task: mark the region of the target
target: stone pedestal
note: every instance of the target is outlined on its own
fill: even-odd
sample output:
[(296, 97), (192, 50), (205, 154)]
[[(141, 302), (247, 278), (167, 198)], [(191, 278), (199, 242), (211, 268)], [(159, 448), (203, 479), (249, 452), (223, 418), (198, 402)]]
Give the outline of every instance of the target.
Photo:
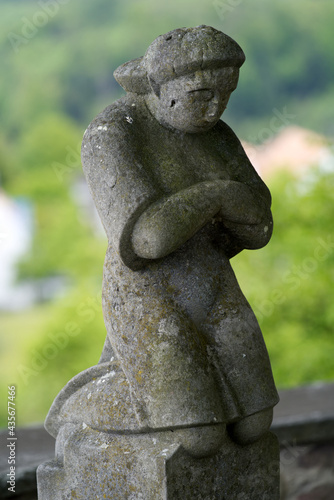
[(39, 500), (90, 499), (141, 500), (279, 500), (279, 448), (277, 438), (269, 432), (260, 440), (253, 444), (241, 447), (232, 442), (227, 435), (222, 447), (216, 455), (205, 458), (193, 458), (175, 443), (182, 430), (144, 434), (121, 435), (102, 433), (86, 427), (70, 425), (64, 427), (57, 440), (56, 459), (41, 465), (37, 471)]

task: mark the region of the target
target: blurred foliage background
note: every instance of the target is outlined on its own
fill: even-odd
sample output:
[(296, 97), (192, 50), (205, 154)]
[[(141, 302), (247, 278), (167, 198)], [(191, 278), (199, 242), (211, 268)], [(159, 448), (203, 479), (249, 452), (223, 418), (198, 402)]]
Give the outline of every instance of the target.
[[(244, 49), (247, 60), (241, 72), (240, 83), (223, 118), (241, 138), (255, 142), (273, 115), (273, 111), (286, 109), (293, 117), (293, 123), (316, 131), (331, 139), (334, 133), (333, 107), (334, 57), (334, 3), (330, 0), (271, 0), (230, 1), (170, 0), (166, 2), (150, 0), (90, 0), (86, 2), (57, 0), (0, 0), (0, 55), (2, 66), (0, 85), (0, 189), (13, 199), (23, 197), (31, 201), (34, 215), (33, 242), (30, 252), (19, 263), (17, 282), (38, 282), (51, 276), (65, 279), (66, 287), (51, 300), (38, 300), (32, 307), (17, 311), (0, 310), (0, 364), (1, 388), (0, 425), (7, 425), (6, 386), (16, 384), (18, 426), (43, 421), (55, 396), (71, 377), (98, 361), (105, 337), (100, 294), (106, 239), (82, 207), (80, 152), (80, 143), (85, 128), (99, 111), (123, 94), (113, 77), (113, 72), (121, 63), (142, 55), (155, 37), (177, 27), (209, 24), (232, 36)], [(269, 186), (272, 192), (275, 230), (271, 243), (260, 251), (243, 253), (234, 259), (234, 267), (243, 290), (257, 314), (270, 354), (277, 385), (283, 387), (334, 379), (333, 310), (334, 249), (333, 240), (333, 201), (334, 173), (321, 171), (315, 165), (306, 178), (297, 178), (286, 172), (270, 178)]]

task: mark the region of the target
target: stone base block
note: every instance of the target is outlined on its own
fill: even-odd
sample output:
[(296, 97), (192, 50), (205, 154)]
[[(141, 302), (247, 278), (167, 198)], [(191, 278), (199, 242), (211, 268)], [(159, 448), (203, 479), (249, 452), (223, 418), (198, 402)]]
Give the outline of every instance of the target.
[(170, 431), (145, 434), (120, 435), (103, 433), (95, 431), (88, 427), (70, 426), (58, 439), (56, 459), (40, 465), (37, 472), (39, 500), (68, 500), (72, 499), (91, 500), (97, 499), (134, 500), (279, 500), (279, 448), (277, 439), (273, 434), (269, 433), (256, 443), (242, 447), (232, 442), (227, 435), (219, 452), (213, 456), (204, 458), (193, 458), (177, 442), (177, 433), (183, 431)]

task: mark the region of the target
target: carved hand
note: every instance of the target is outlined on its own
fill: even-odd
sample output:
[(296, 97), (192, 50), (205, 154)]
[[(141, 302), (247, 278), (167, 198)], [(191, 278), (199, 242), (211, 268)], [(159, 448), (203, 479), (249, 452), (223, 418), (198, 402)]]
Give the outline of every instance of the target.
[(254, 196), (250, 188), (245, 184), (236, 181), (222, 180), (221, 205), (220, 215), (224, 220), (241, 224), (253, 225), (254, 224), (259, 224), (263, 218), (263, 207), (258, 197)]

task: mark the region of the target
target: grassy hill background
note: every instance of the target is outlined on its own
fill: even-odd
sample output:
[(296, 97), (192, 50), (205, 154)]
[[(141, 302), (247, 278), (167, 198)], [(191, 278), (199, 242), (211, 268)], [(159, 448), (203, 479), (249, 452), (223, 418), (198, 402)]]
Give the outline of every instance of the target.
[[(15, 314), (4, 312), (0, 313), (1, 378), (3, 382), (2, 402), (6, 400), (6, 385), (17, 385), (18, 421), (20, 425), (42, 420), (56, 394), (73, 375), (98, 361), (105, 335), (99, 295), (106, 242), (82, 217), (73, 197), (73, 185), (81, 174), (79, 151), (82, 135), (87, 125), (101, 109), (119, 97), (123, 93), (111, 74), (121, 63), (142, 55), (154, 37), (177, 27), (209, 24), (235, 38), (245, 51), (247, 59), (242, 69), (239, 86), (224, 117), (240, 137), (251, 142), (266, 140), (275, 132), (270, 125), (273, 116), (282, 115), (280, 125), (297, 124), (326, 135), (330, 140), (334, 133), (333, 106), (334, 57), (333, 2), (306, 0), (252, 0), (248, 2), (183, 0), (157, 1), (116, 0), (62, 1), (0, 0), (0, 57), (2, 65), (0, 84), (0, 182), (2, 189), (12, 197), (28, 197), (34, 203), (35, 227), (33, 248), (20, 265), (19, 279), (39, 279), (52, 275), (66, 276), (70, 285), (65, 295), (54, 302), (40, 303), (31, 310)], [(271, 356), (277, 384), (282, 387), (334, 378), (333, 355), (333, 263), (332, 226), (334, 174), (330, 172), (319, 173), (315, 165), (313, 180), (301, 189), (301, 180), (285, 174), (270, 180), (276, 224), (273, 240), (267, 248), (257, 252), (245, 252), (234, 260), (234, 266), (244, 291), (257, 313)], [(3, 405), (0, 412), (0, 423), (6, 426), (6, 409)], [(328, 250), (316, 252), (324, 240)]]

